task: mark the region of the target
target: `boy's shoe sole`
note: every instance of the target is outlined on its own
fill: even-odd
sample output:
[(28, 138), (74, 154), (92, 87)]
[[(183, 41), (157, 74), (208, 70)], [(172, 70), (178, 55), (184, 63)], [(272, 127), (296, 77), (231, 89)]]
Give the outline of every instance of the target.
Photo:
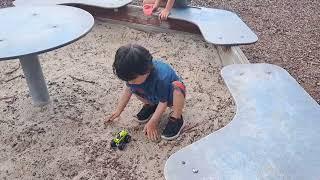
[(183, 123), (179, 131), (175, 136), (169, 137), (168, 137), (161, 135), (161, 138), (165, 140), (170, 141), (175, 139), (179, 137), (181, 133), (181, 132), (184, 128), (185, 124), (184, 120)]

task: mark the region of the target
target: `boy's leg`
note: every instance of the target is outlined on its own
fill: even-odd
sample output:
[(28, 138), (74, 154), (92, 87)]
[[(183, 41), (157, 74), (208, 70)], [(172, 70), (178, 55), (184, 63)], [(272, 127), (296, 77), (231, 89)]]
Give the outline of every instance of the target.
[(184, 107), (185, 99), (185, 89), (186, 89), (183, 83), (178, 81), (176, 81), (172, 83), (173, 87), (173, 100), (172, 104), (173, 106), (173, 111), (169, 118), (168, 122), (161, 136), (163, 139), (168, 140), (172, 140), (178, 137), (180, 134), (184, 126), (184, 121), (182, 116), (182, 112)]
[(141, 110), (138, 112), (137, 117), (137, 122), (142, 123), (146, 123), (150, 118), (155, 111), (157, 107), (157, 104), (153, 104), (146, 99), (145, 99), (140, 96), (135, 94), (136, 97), (144, 104)]
[(174, 91), (173, 92), (173, 102), (172, 107), (173, 111), (171, 115), (171, 117), (175, 118), (176, 119), (180, 119), (182, 116), (182, 112), (184, 107), (185, 99), (185, 86), (180, 82), (177, 81), (173, 82)]

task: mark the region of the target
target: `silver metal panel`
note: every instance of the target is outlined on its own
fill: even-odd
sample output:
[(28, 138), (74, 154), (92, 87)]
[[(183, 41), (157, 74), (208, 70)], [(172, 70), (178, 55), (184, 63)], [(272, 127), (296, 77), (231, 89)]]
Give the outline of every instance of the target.
[(218, 45), (232, 45), (251, 44), (257, 42), (258, 38), (254, 32), (234, 13), (229, 11), (216, 9), (206, 8), (189, 7), (185, 8), (174, 8), (169, 16), (169, 18), (188, 21), (198, 26), (205, 40), (210, 43)]
[(167, 180), (231, 180), (235, 179), (240, 180), (254, 180), (258, 179), (275, 180), (283, 179), (298, 180), (304, 179), (313, 180), (318, 180), (320, 176), (320, 107), (292, 77), (283, 69), (277, 66), (266, 64), (248, 64), (244, 65), (230, 65), (222, 69), (222, 75), (227, 85), (235, 100), (237, 107), (237, 111), (235, 117), (227, 126), (188, 146), (175, 153), (167, 160), (164, 172)]
[(80, 38), (89, 32), (93, 26), (94, 20), (91, 14), (78, 8), (63, 6), (28, 6), (24, 7), (15, 7), (0, 9), (0, 22), (1, 26), (0, 37), (0, 60), (16, 58), (20, 56), (45, 52), (64, 46)]
[(115, 8), (119, 8), (124, 6), (132, 2), (132, 0), (16, 0), (13, 2), (15, 6), (30, 5), (59, 5), (76, 4), (80, 4), (85, 5), (98, 7), (111, 9)]

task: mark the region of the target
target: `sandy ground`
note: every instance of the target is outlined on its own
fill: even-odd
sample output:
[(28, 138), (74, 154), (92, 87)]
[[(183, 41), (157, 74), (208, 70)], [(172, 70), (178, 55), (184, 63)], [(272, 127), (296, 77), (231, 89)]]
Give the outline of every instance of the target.
[[(232, 99), (219, 75), (220, 69), (219, 61), (214, 47), (205, 43), (197, 36), (170, 34), (156, 34), (141, 32), (117, 25), (109, 25), (98, 22), (92, 31), (84, 38), (73, 44), (40, 56), (42, 65), (52, 100), (51, 104), (42, 108), (33, 107), (31, 101), (23, 74), (18, 61), (4, 61), (0, 63), (0, 82), (1, 86), (0, 99), (0, 179), (100, 179), (163, 179), (163, 170), (166, 159), (173, 153), (185, 146), (224, 126), (232, 119), (234, 112), (234, 107)], [(118, 95), (123, 85), (113, 74), (111, 66), (116, 49), (120, 46), (130, 42), (134, 42), (145, 46), (153, 52), (155, 57), (163, 58), (174, 67), (185, 80), (188, 90), (186, 106), (184, 117), (187, 123), (186, 131), (175, 141), (170, 142), (164, 141), (157, 143), (148, 141), (142, 132), (143, 126), (133, 121), (134, 116), (141, 106), (137, 99), (133, 99), (119, 121), (105, 126), (103, 125), (105, 115), (112, 111), (116, 104)], [(124, 151), (115, 151), (110, 148), (109, 144), (113, 134), (124, 128), (128, 129), (134, 139)], [(168, 109), (161, 125), (162, 129), (169, 111)], [(72, 77), (85, 80), (90, 82), (78, 81)]]
[[(19, 65), (18, 61), (12, 61), (0, 62), (0, 98), (9, 97), (0, 101), (0, 179), (69, 179), (73, 178), (78, 179), (113, 179), (163, 179), (163, 167), (167, 157), (181, 148), (222, 127), (229, 122), (233, 115), (233, 103), (221, 79), (219, 81), (219, 67), (216, 63), (216, 54), (210, 44), (207, 49), (205, 44), (196, 38), (187, 37), (180, 35), (149, 34), (113, 26), (97, 25), (89, 35), (75, 44), (41, 56), (41, 60), (53, 103), (43, 108), (36, 108), (32, 107), (25, 80), (19, 76), (22, 72), (21, 68), (11, 73)], [(256, 44), (242, 47), (246, 55), (251, 62), (265, 62), (280, 65), (289, 71), (307, 91), (315, 99), (320, 103), (320, 23), (320, 0), (297, 1), (293, 0), (269, 0), (265, 1), (249, 0), (245, 1), (237, 0), (192, 0), (192, 5), (226, 9), (236, 12), (259, 36), (259, 40)], [(185, 77), (185, 81), (188, 86), (188, 96), (185, 115), (189, 127), (197, 126), (183, 134), (177, 141), (155, 143), (147, 141), (141, 131), (143, 127), (132, 122), (132, 116), (139, 109), (140, 105), (134, 98), (120, 121), (107, 127), (103, 126), (103, 117), (115, 105), (118, 93), (122, 85), (112, 74), (111, 69), (112, 57), (117, 47), (128, 42), (133, 42), (137, 41), (142, 44), (145, 38), (150, 39), (149, 47), (156, 57), (164, 57)], [(127, 128), (133, 136), (134, 140), (124, 152), (109, 150), (109, 142), (113, 134), (122, 128)], [(0, 0), (0, 7), (11, 6), (11, 0)], [(94, 82), (88, 83), (74, 80), (70, 76), (85, 79)], [(18, 78), (8, 82), (5, 81), (18, 76)], [(122, 39), (118, 43), (115, 39)]]

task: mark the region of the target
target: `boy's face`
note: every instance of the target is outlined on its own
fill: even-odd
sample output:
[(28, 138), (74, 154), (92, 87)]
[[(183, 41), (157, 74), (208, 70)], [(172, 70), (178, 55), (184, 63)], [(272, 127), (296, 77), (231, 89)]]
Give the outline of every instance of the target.
[(134, 84), (138, 85), (141, 84), (146, 81), (146, 80), (150, 73), (146, 73), (148, 74), (140, 75), (139, 75), (134, 79), (130, 81), (127, 82), (130, 84)]

